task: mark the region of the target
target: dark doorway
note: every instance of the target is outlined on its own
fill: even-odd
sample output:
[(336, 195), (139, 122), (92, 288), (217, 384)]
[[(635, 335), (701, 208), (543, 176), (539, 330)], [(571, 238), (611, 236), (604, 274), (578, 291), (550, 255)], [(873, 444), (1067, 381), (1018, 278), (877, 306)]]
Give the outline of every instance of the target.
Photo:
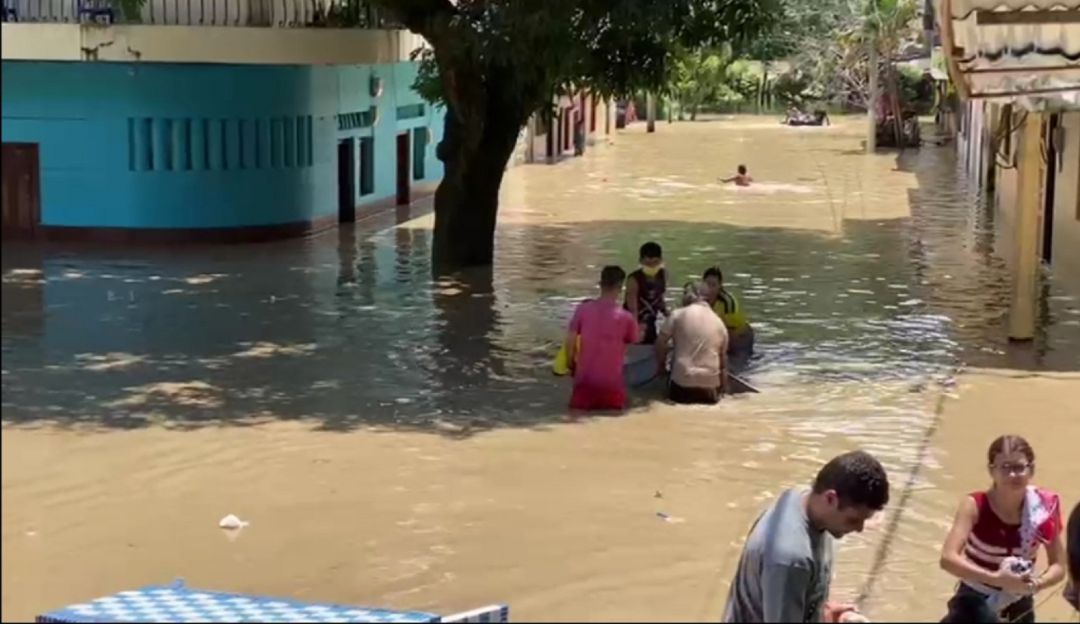
[(35, 235), (40, 223), (40, 197), (39, 156), (38, 143), (3, 143), (0, 153), (0, 170), (2, 174), (2, 231), (3, 237), (31, 238)]
[(338, 141), (338, 178), (339, 200), (339, 223), (353, 223), (356, 218), (356, 208), (354, 175), (356, 171), (355, 160), (354, 139), (350, 138)]
[(360, 183), (360, 195), (365, 196), (370, 195), (375, 192), (374, 177), (374, 137), (361, 137), (359, 146), (360, 156), (360, 161), (358, 165), (358, 172)]
[(1057, 113), (1049, 116), (1048, 120), (1044, 127), (1044, 145), (1046, 145), (1046, 167), (1044, 191), (1044, 202), (1042, 260), (1047, 264), (1051, 263), (1052, 258), (1056, 178), (1060, 159), (1053, 140), (1061, 119)]
[(414, 129), (412, 140), (412, 177), (416, 180), (423, 180), (426, 174), (425, 169), (427, 138), (428, 129), (426, 127)]
[(396, 151), (397, 155), (397, 205), (404, 205), (410, 203), (410, 165), (411, 161), (410, 136), (408, 132), (397, 135), (397, 147)]

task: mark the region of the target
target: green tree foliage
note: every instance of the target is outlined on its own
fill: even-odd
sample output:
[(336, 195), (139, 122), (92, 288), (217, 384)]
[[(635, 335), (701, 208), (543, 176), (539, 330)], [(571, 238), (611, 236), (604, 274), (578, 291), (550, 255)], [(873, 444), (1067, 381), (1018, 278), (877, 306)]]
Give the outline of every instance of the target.
[(519, 132), (531, 114), (549, 107), (554, 96), (582, 89), (602, 97), (626, 95), (639, 90), (660, 91), (667, 83), (673, 58), (678, 51), (729, 42), (742, 46), (765, 28), (776, 15), (776, 0), (375, 0), (407, 29), (423, 36), (431, 46), (417, 57), (423, 65), (418, 85), (425, 96), (446, 106), (446, 128), (437, 153), (445, 165), (444, 178), (436, 194), (433, 254), (437, 268), (489, 264), (492, 258), (499, 185)]
[(916, 0), (781, 0), (783, 7), (781, 20), (763, 36), (764, 40), (750, 45), (746, 52), (763, 60), (789, 59), (792, 64), (791, 74), (777, 81), (775, 86), (777, 98), (788, 103), (800, 104), (815, 99), (826, 99), (837, 105), (867, 108), (869, 96), (869, 50), (872, 43), (877, 48), (880, 59), (883, 82), (890, 93), (897, 93), (895, 66), (902, 50), (907, 44), (919, 38), (920, 28), (917, 20), (919, 4)]
[(679, 103), (679, 116), (681, 120), (688, 110), (691, 120), (696, 120), (700, 107), (705, 104), (714, 102), (729, 91), (726, 82), (728, 70), (732, 62), (731, 46), (724, 45), (714, 49), (680, 50), (673, 63), (670, 87), (671, 93)]
[(134, 23), (141, 21), (141, 15), (142, 9), (145, 4), (146, 0), (109, 0), (109, 4), (114, 10), (118, 12), (125, 22)]

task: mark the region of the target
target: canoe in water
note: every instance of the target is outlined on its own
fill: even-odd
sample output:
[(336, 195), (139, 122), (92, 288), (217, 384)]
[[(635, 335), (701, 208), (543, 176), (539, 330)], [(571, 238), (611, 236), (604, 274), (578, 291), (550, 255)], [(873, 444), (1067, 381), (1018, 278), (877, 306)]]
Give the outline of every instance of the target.
[[(655, 349), (653, 345), (629, 345), (624, 360), (623, 372), (627, 385), (634, 388), (643, 386), (661, 377), (655, 357)], [(737, 375), (729, 371), (728, 376), (729, 394), (752, 393), (759, 393), (759, 390)], [(733, 367), (741, 370), (745, 365), (748, 358), (733, 356), (729, 356), (729, 361)]]

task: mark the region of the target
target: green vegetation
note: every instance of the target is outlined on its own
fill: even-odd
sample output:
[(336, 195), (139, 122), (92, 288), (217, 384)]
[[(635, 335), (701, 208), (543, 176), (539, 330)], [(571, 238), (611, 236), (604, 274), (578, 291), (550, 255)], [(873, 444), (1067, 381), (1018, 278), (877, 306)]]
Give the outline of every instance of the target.
[(876, 48), (879, 58), (878, 74), (889, 110), (910, 107), (920, 112), (927, 111), (933, 96), (921, 71), (899, 67), (904, 52), (920, 37), (918, 2), (914, 0), (782, 0), (779, 18), (764, 35), (737, 48), (680, 50), (669, 79), (669, 92), (693, 120), (698, 111), (770, 111), (792, 106), (865, 111), (869, 104), (870, 48)]
[(141, 21), (141, 12), (146, 0), (107, 0), (110, 7), (122, 17), (125, 22), (131, 23)]

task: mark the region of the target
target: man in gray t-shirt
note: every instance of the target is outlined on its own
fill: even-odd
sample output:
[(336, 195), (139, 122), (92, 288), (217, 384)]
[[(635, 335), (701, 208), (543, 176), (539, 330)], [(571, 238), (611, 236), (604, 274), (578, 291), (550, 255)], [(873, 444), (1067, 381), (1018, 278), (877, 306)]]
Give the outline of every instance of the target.
[(861, 532), (866, 521), (887, 504), (889, 496), (888, 476), (879, 462), (866, 452), (856, 451), (838, 456), (823, 467), (816, 477), (812, 490), (794, 489), (785, 491), (756, 521), (746, 541), (730, 591), (723, 615), (723, 622), (833, 622), (854, 606), (827, 603), (832, 573), (834, 541), (853, 531)]

